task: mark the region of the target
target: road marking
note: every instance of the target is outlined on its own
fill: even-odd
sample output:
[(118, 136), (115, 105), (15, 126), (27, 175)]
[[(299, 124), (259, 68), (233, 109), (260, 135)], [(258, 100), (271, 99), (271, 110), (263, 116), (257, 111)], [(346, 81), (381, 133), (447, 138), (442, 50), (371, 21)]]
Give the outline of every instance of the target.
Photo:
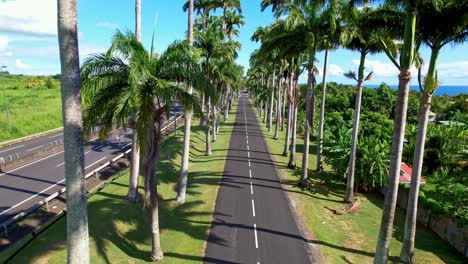
[(108, 144), (109, 143), (104, 143), (104, 144), (94, 149), (94, 150), (98, 150), (102, 148)]
[(65, 181), (65, 179), (64, 179), (45, 189), (40, 192), (35, 194), (35, 195), (28, 198), (17, 204), (16, 204), (8, 209), (1, 212), (0, 215), (2, 215), (15, 208), (36, 197), (37, 196), (47, 191), (56, 186)]
[(258, 243), (257, 232), (257, 228), (255, 223), (254, 222), (254, 227), (255, 241), (255, 246), (258, 250)]
[(19, 148), (24, 146), (25, 145), (21, 145), (19, 146), (7, 149), (0, 151), (0, 153), (8, 151)]
[(91, 150), (84, 153), (85, 155), (91, 152), (91, 151)]
[(55, 167), (59, 167), (65, 164), (64, 163), (64, 162), (63, 162), (59, 164)]
[(250, 158), (250, 152), (248, 150), (247, 155), (248, 153), (248, 158)]
[(248, 161), (249, 167), (251, 167), (250, 158)]
[(49, 139), (57, 137), (62, 136), (62, 134), (57, 134), (59, 135), (50, 136)]
[(247, 138), (247, 145), (249, 145), (249, 142)]
[(253, 196), (253, 185), (251, 181), (250, 184), (251, 193)]
[(252, 203), (253, 217), (257, 216), (256, 215), (255, 212), (255, 206), (254, 201), (252, 198)]
[(247, 148), (248, 152), (250, 149), (249, 150), (249, 145), (247, 143)]
[(25, 165), (19, 167), (4, 173), (0, 174), (0, 177), (12, 172), (13, 172), (26, 167), (39, 162), (46, 159), (50, 158), (59, 154), (63, 153), (65, 151), (61, 151), (59, 152), (49, 156), (35, 161)]
[(42, 147), (44, 146), (39, 146), (37, 147), (26, 150), (29, 151), (30, 151), (41, 148)]
[(251, 179), (252, 177), (251, 169), (249, 167), (249, 173)]
[(124, 146), (120, 148), (123, 149), (132, 144), (133, 143), (129, 143)]
[(95, 162), (91, 164), (86, 167), (85, 166), (85, 170), (92, 166), (105, 159), (107, 157), (104, 157)]

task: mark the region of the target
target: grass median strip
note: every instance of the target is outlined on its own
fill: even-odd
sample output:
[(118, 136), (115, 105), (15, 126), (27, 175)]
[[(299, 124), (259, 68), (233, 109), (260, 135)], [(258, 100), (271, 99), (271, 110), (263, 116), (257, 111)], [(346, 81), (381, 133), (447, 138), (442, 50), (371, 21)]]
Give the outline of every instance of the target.
[[(165, 256), (163, 263), (200, 263), (203, 257), (205, 242), (211, 222), (218, 186), (223, 172), (235, 115), (236, 105), (234, 105), (229, 120), (221, 126), (218, 140), (213, 143), (213, 155), (209, 157), (204, 155), (204, 131), (198, 127), (197, 119), (192, 122), (192, 136), (190, 156), (190, 170), (186, 204), (177, 207), (175, 203), (177, 181), (179, 174), (180, 160), (183, 147), (183, 133), (180, 129), (177, 134), (167, 137), (162, 145), (161, 160), (158, 172), (159, 182), (161, 241)], [(134, 204), (128, 203), (126, 197), (128, 189), (128, 177), (124, 176), (111, 183), (104, 189), (92, 197), (88, 203), (91, 259), (91, 263), (144, 263), (149, 261), (151, 246), (149, 215), (142, 207), (142, 203)], [(62, 263), (66, 256), (66, 243), (65, 218), (45, 232), (14, 259), (13, 263)], [(140, 196), (144, 190), (140, 188)]]
[[(321, 248), (325, 263), (372, 263), (381, 220), (383, 201), (383, 197), (374, 193), (364, 194), (357, 194), (357, 198), (361, 200), (361, 206), (357, 212), (344, 215), (336, 215), (330, 210), (326, 208), (339, 209), (343, 207), (343, 199), (345, 192), (346, 183), (337, 180), (330, 172), (330, 167), (325, 166), (325, 173), (317, 176), (312, 170), (309, 174), (309, 189), (302, 189), (297, 186), (302, 158), (303, 148), (303, 138), (297, 138), (297, 155), (298, 169), (290, 169), (286, 166), (290, 157), (281, 156), (284, 147), (285, 132), (281, 131), (279, 140), (274, 140), (272, 135), (267, 132), (266, 126), (262, 122), (261, 126), (272, 156), (275, 161), (285, 189), (294, 200), (296, 209), (307, 229), (315, 236), (314, 240)], [(416, 239), (416, 263), (465, 263), (463, 258), (449, 245), (428, 229), (418, 224)], [(390, 263), (399, 263), (399, 255), (402, 244), (405, 212), (397, 207), (393, 237), (390, 250)], [(316, 162), (316, 146), (311, 144), (309, 163), (312, 167)]]

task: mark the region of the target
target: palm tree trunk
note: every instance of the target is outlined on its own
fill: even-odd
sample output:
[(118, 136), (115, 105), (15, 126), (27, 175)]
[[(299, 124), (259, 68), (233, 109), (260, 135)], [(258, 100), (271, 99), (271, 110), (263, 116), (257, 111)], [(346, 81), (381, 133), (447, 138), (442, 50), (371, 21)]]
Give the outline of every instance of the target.
[(288, 164), (288, 167), (293, 168), (297, 167), (296, 166), (296, 148), (297, 128), (297, 117), (298, 107), (297, 102), (298, 104), (297, 91), (297, 85), (294, 85), (294, 89), (293, 110), (292, 131), (291, 136), (290, 157)]
[(140, 149), (138, 143), (138, 134), (136, 129), (133, 129), (132, 142), (132, 151), (131, 172), (129, 181), (128, 200), (129, 202), (136, 203), (138, 200), (138, 182), (139, 178), (140, 156)]
[(346, 192), (344, 201), (348, 203), (354, 201), (354, 188), (355, 168), (355, 164), (356, 156), (358, 141), (358, 136), (360, 117), (360, 113), (362, 94), (362, 79), (359, 79), (357, 86), (356, 97), (354, 117), (354, 121), (352, 133), (351, 151), (350, 156), (347, 183)]
[(293, 106), (291, 102), (290, 101), (288, 108), (288, 120), (287, 124), (285, 141), (283, 153), (283, 156), (288, 156), (288, 153), (290, 149), (290, 143), (291, 131), (293, 115)]
[(311, 124), (310, 120), (311, 114), (311, 101), (313, 90), (313, 77), (314, 79), (312, 68), (308, 72), (307, 94), (306, 97), (306, 121), (304, 137), (304, 147), (302, 161), (302, 171), (300, 180), (299, 185), (305, 187), (307, 183), (308, 173), (309, 146), (310, 140), (310, 132)]
[(61, 80), (62, 108), (64, 131), (64, 154), (65, 166), (67, 218), (67, 262), (72, 264), (77, 263), (89, 263), (89, 243), (86, 188), (85, 184), (84, 163), (81, 86), (78, 44), (77, 13), (77, 9), (76, 0), (58, 0), (58, 36), (60, 52), (61, 72), (62, 76)]
[(428, 121), (428, 116), (433, 95), (423, 91), (422, 95), (421, 104), (419, 112), (419, 117), (418, 128), (413, 164), (413, 174), (411, 180), (405, 224), (403, 244), (400, 256), (400, 259), (405, 263), (414, 263), (414, 248), (416, 228), (418, 199), (419, 193), (421, 171), (422, 171), (424, 147), (425, 143)]
[[(131, 172), (129, 181), (128, 200), (129, 202), (136, 203), (138, 200), (138, 182), (139, 178), (140, 158), (140, 150), (137, 142), (138, 134), (134, 128), (133, 132), (132, 143), (132, 153), (131, 168)], [(135, 0), (135, 34), (138, 41), (141, 42), (141, 0)]]
[[(316, 99), (315, 98), (315, 94), (314, 87), (312, 87), (311, 104), (311, 110), (310, 123), (310, 127), (311, 131), (310, 133), (312, 137), (314, 137), (316, 133), (315, 128), (315, 112), (316, 114), (315, 107), (316, 102), (315, 104)], [(315, 87), (315, 84), (314, 85)]]
[[(158, 196), (156, 169), (160, 156), (161, 126), (160, 118), (155, 118), (155, 125), (150, 126), (148, 130), (147, 142), (145, 142), (145, 161), (144, 165), (145, 177), (148, 181), (148, 189), (150, 204), (150, 218), (152, 246), (151, 259), (153, 261), (159, 261), (163, 259), (163, 254), (160, 243), (159, 220), (159, 210), (158, 205), (159, 201)], [(156, 112), (154, 108), (152, 112)]]
[[(188, 171), (189, 165), (189, 161), (190, 143), (191, 129), (192, 111), (188, 111), (185, 113), (184, 138), (184, 147), (182, 156), (181, 167), (178, 184), (178, 192), (176, 200), (177, 204), (181, 204), (185, 203), (185, 199), (187, 186)], [(194, 4), (194, 0), (190, 0), (189, 4), (188, 25), (188, 33), (187, 37), (188, 39), (189, 45), (193, 46), (193, 20)], [(192, 95), (192, 86), (190, 85), (186, 88), (188, 88), (188, 93)]]
[(281, 131), (284, 131), (284, 122), (285, 124), (284, 120), (286, 111), (286, 100), (287, 92), (288, 91), (284, 90), (282, 98), (282, 102), (281, 117)]
[(264, 107), (264, 116), (263, 123), (267, 123), (268, 113), (268, 103), (265, 102)]
[(141, 42), (141, 0), (135, 0), (135, 34), (138, 41)]
[(325, 107), (326, 89), (326, 77), (327, 73), (328, 57), (328, 49), (326, 49), (325, 52), (324, 65), (323, 78), (322, 85), (321, 106), (320, 112), (319, 131), (319, 135), (317, 147), (317, 172), (321, 172), (323, 169), (322, 160), (323, 154), (323, 150), (324, 128)]
[(402, 50), (401, 63), (400, 69), (398, 95), (396, 107), (393, 136), (389, 173), (389, 183), (387, 187), (384, 204), (380, 230), (374, 260), (374, 264), (385, 264), (388, 260), (388, 255), (393, 226), (398, 189), (403, 143), (406, 125), (407, 107), (411, 76), (410, 67), (413, 62), (414, 54), (414, 44), (416, 24), (416, 8), (408, 7), (406, 17), (404, 42)]
[(286, 134), (284, 148), (283, 152), (283, 156), (288, 156), (289, 148), (290, 148), (289, 144), (291, 135), (291, 127), (293, 116), (293, 107), (292, 102), (293, 100), (291, 95), (290, 97), (292, 86), (292, 77), (290, 74), (288, 77), (288, 87), (286, 92), (285, 90), (285, 95), (287, 92), (288, 96), (289, 105), (288, 108), (288, 120)]
[(206, 107), (205, 120), (205, 125), (206, 139), (205, 137), (206, 145), (206, 156), (211, 156), (212, 154), (211, 146), (210, 131), (210, 122), (209, 124), (210, 118), (210, 104), (211, 98), (212, 97), (208, 96)]
[(278, 78), (277, 84), (278, 88), (277, 93), (276, 112), (276, 116), (275, 131), (274, 138), (276, 141), (279, 137), (279, 127), (282, 121), (281, 114), (281, 91), (281, 78)]
[(272, 127), (273, 109), (274, 101), (275, 89), (274, 85), (275, 79), (275, 72), (273, 72), (272, 81), (271, 92), (269, 109), (268, 118), (268, 132), (271, 133)]
[[(204, 113), (206, 117), (205, 110), (204, 112), (203, 107), (202, 108), (202, 114), (199, 121), (199, 127), (202, 128), (204, 123), (204, 120), (203, 115)], [(205, 104), (205, 96), (204, 92), (202, 92), (201, 99), (201, 106), (202, 106), (206, 105)]]
[(228, 118), (229, 110), (230, 95), (230, 91), (229, 86), (226, 92), (226, 98), (225, 98), (226, 100), (224, 108), (225, 109), (224, 112), (224, 121), (226, 122)]
[(358, 136), (360, 119), (360, 115), (362, 96), (362, 86), (364, 75), (365, 58), (366, 54), (365, 52), (361, 52), (359, 69), (358, 72), (358, 76), (356, 94), (356, 98), (354, 116), (353, 130), (352, 131), (351, 149), (349, 165), (347, 183), (346, 192), (345, 196), (344, 201), (348, 203), (352, 202), (354, 199), (354, 188), (355, 168), (356, 156), (358, 141)]
[(413, 163), (413, 172), (408, 199), (407, 211), (406, 216), (404, 233), (403, 244), (399, 259), (405, 263), (414, 263), (414, 249), (417, 220), (418, 199), (419, 195), (420, 179), (422, 170), (424, 153), (428, 122), (428, 117), (432, 101), (432, 96), (437, 88), (437, 84), (436, 63), (440, 49), (437, 47), (432, 47), (431, 58), (427, 76), (430, 80), (422, 93), (419, 113), (418, 128)]
[(215, 105), (213, 103), (212, 109), (213, 121), (212, 119), (213, 125), (213, 130), (212, 137), (213, 137), (212, 141), (215, 142), (216, 142), (217, 138), (217, 132), (216, 134), (217, 126), (217, 120), (219, 115), (217, 114), (217, 110)]

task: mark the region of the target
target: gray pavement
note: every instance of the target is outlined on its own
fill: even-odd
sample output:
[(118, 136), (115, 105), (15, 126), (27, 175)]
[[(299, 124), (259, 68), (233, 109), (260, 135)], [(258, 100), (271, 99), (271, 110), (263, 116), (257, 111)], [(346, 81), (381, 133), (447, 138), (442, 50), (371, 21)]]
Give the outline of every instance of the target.
[(272, 264), (297, 263), (311, 263), (307, 242), (299, 230), (278, 176), (256, 116), (247, 96), (243, 95), (239, 102), (228, 154), (215, 208), (214, 216), (205, 254), (204, 263), (251, 263), (255, 264), (264, 263)]

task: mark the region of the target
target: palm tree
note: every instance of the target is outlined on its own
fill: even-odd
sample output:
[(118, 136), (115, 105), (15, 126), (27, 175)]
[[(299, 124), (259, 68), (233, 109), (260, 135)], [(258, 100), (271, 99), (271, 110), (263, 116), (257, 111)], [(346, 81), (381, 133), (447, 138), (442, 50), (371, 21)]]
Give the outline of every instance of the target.
[[(408, 0), (404, 1), (404, 9), (406, 14), (404, 30), (403, 43), (401, 50), (400, 63), (399, 65), (392, 56), (388, 56), (391, 61), (400, 70), (399, 78), (399, 82), (394, 122), (394, 127), (392, 139), (391, 156), (389, 170), (389, 183), (387, 187), (384, 204), (380, 230), (374, 260), (374, 264), (382, 264), (387, 263), (390, 240), (391, 240), (398, 188), (404, 136), (406, 126), (407, 106), (411, 76), (410, 67), (414, 63), (416, 20), (417, 0)], [(391, 55), (388, 49), (384, 47), (386, 54)]]
[(325, 50), (324, 57), (324, 62), (321, 97), (320, 108), (319, 128), (317, 150), (317, 164), (316, 166), (317, 172), (321, 172), (323, 169), (323, 144), (324, 136), (325, 114), (325, 109), (326, 89), (327, 85), (326, 82), (328, 62), (329, 50), (336, 48), (339, 43), (339, 32), (337, 22), (340, 18), (339, 19), (340, 11), (340, 1), (330, 1), (329, 5), (325, 7), (321, 15), (322, 22), (321, 29), (322, 33), (322, 37), (317, 45)]
[[(237, 45), (231, 42), (223, 42), (223, 33), (217, 26), (215, 21), (210, 21), (206, 26), (205, 31), (201, 32), (201, 31), (196, 32), (196, 37), (194, 45), (200, 52), (201, 56), (203, 59), (202, 63), (206, 78), (208, 80), (205, 92), (208, 98), (206, 105), (205, 119), (206, 123), (205, 131), (206, 133), (206, 154), (207, 156), (211, 155), (210, 126), (209, 122), (211, 103), (215, 104), (214, 100), (215, 100), (217, 96), (214, 83), (213, 82), (213, 59), (222, 58), (232, 60), (236, 55), (235, 50)], [(214, 121), (213, 134), (216, 130), (216, 116), (214, 116)]]
[[(137, 142), (144, 154), (142, 171), (145, 178), (145, 187), (147, 199), (149, 196), (151, 227), (152, 249), (151, 259), (154, 261), (163, 259), (163, 253), (160, 246), (158, 201), (156, 171), (159, 154), (159, 149), (162, 136), (161, 132), (163, 117), (171, 109), (173, 100), (178, 100), (186, 112), (195, 106), (195, 111), (199, 110), (192, 95), (180, 87), (175, 85), (183, 78), (189, 78), (180, 75), (182, 71), (175, 71), (173, 65), (185, 65), (190, 64), (184, 61), (176, 63), (172, 62), (173, 58), (178, 56), (171, 53), (180, 49), (174, 48), (178, 43), (174, 44), (158, 58), (146, 51), (133, 33), (123, 33), (118, 31), (113, 38), (112, 45), (108, 52), (94, 55), (86, 60), (83, 66), (82, 77), (87, 88), (86, 94), (89, 102), (85, 113), (89, 124), (101, 123), (103, 133), (111, 127), (114, 120), (119, 124), (125, 123), (132, 112), (136, 113), (136, 129), (138, 133)], [(185, 71), (181, 74), (191, 74), (193, 71)], [(184, 54), (191, 55), (190, 50)]]
[[(431, 56), (428, 71), (424, 83), (424, 87), (421, 91), (421, 98), (419, 114), (418, 128), (413, 163), (413, 173), (411, 181), (404, 232), (403, 245), (400, 255), (400, 259), (405, 263), (414, 263), (414, 249), (416, 226), (417, 213), (420, 179), (423, 162), (425, 143), (428, 121), (428, 116), (431, 106), (432, 96), (438, 87), (438, 82), (436, 66), (439, 53), (444, 46), (450, 43), (463, 43), (466, 39), (468, 35), (468, 23), (463, 13), (468, 5), (468, 0), (461, 1), (445, 2), (441, 5), (429, 2), (424, 3), (418, 6), (417, 37), (430, 47), (431, 51)], [(441, 24), (437, 21), (445, 21)], [(421, 79), (419, 79), (421, 87), (422, 88)]]
[[(176, 200), (177, 204), (181, 204), (185, 203), (185, 197), (187, 185), (189, 162), (190, 141), (192, 113), (193, 112), (189, 111), (185, 113), (184, 139), (184, 145), (181, 164), (181, 169), (178, 184), (178, 192)], [(188, 33), (187, 37), (189, 45), (193, 46), (193, 20), (194, 4), (194, 0), (189, 0), (188, 17)], [(192, 87), (188, 85), (188, 93), (192, 95)]]
[(368, 17), (373, 17), (375, 12), (374, 9), (366, 8), (359, 10), (357, 8), (351, 7), (347, 15), (347, 22), (341, 34), (342, 43), (345, 43), (345, 48), (346, 48), (360, 52), (360, 62), (357, 77), (355, 72), (351, 71), (345, 74), (345, 76), (354, 80), (357, 82), (356, 93), (356, 97), (353, 127), (351, 138), (351, 149), (348, 172), (346, 192), (344, 201), (348, 203), (354, 201), (354, 188), (355, 166), (358, 141), (358, 136), (362, 94), (362, 86), (364, 82), (372, 78), (373, 72), (369, 73), (364, 79), (365, 61), (367, 55), (381, 51), (379, 31), (374, 30), (375, 28), (374, 24), (369, 21)]
[[(225, 31), (226, 35), (228, 36), (228, 40), (231, 41), (233, 40), (233, 35), (238, 36), (239, 32), (238, 32), (237, 28), (245, 24), (244, 18), (241, 13), (235, 10), (227, 10), (224, 15)], [(226, 93), (224, 97), (225, 98), (224, 105), (225, 110), (224, 111), (224, 120), (226, 121), (228, 117), (231, 99), (232, 94), (231, 90), (229, 86), (227, 86), (225, 92)], [(240, 10), (240, 5), (239, 8)]]
[(89, 263), (89, 243), (86, 188), (85, 184), (84, 165), (83, 134), (81, 93), (80, 70), (79, 63), (78, 40), (77, 17), (77, 6), (76, 0), (58, 0), (58, 13), (57, 17), (59, 46), (60, 50), (62, 107), (64, 130), (64, 153), (65, 167), (67, 216), (67, 262), (72, 264), (77, 263)]
[[(194, 27), (196, 27), (200, 32), (204, 32), (209, 18), (210, 12), (216, 10), (216, 8), (218, 8), (217, 0), (194, 0), (194, 11), (197, 11), (197, 15), (201, 16), (199, 20), (196, 20), (200, 23), (195, 24)], [(188, 0), (183, 6), (183, 12), (187, 11), (190, 7), (190, 1), (192, 0)], [(205, 95), (203, 91), (201, 93), (201, 105), (204, 106), (205, 104)], [(200, 117), (199, 123), (199, 127), (203, 127), (204, 118), (202, 114)], [(204, 113), (204, 109), (202, 109), (202, 113)]]

